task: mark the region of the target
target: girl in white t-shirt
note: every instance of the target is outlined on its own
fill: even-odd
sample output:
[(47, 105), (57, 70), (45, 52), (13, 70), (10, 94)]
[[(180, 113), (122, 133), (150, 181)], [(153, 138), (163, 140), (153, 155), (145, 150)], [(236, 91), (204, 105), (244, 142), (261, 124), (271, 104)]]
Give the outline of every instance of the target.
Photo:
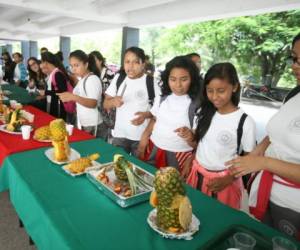
[(194, 142), (198, 143), (195, 158), (193, 162), (191, 171), (186, 182), (195, 188), (199, 188), (203, 193), (216, 198), (223, 203), (239, 210), (243, 187), (241, 178), (235, 178), (229, 172), (224, 163), (236, 156), (239, 152), (238, 148), (242, 148), (245, 153), (252, 151), (256, 143), (255, 136), (255, 124), (251, 117), (247, 116), (242, 126), (243, 130), (240, 143), (238, 143), (238, 135), (237, 131), (244, 112), (238, 107), (240, 95), (240, 85), (237, 73), (235, 67), (230, 63), (221, 63), (213, 65), (207, 72), (204, 81), (203, 98), (198, 115), (197, 124), (194, 137)]
[(191, 129), (195, 112), (197, 108), (197, 103), (201, 102), (197, 99), (200, 88), (200, 83), (199, 70), (192, 60), (184, 56), (178, 56), (166, 64), (166, 68), (161, 77), (162, 81), (162, 95), (156, 97), (153, 107), (150, 111), (153, 117), (143, 134), (138, 149), (138, 156), (142, 159), (154, 165), (158, 168), (162, 167), (171, 166), (176, 167), (181, 172), (183, 163), (192, 153), (193, 149), (180, 134), (184, 131)]
[(232, 166), (232, 173), (239, 177), (249, 173), (256, 172), (251, 188), (249, 198), (250, 211), (256, 218), (280, 231), (300, 240), (300, 114), (299, 110), (300, 104), (300, 32), (294, 39), (292, 43), (291, 66), (297, 81), (297, 85), (287, 96), (281, 108), (271, 119), (267, 125), (267, 136), (249, 155), (231, 160), (227, 164)]
[(98, 107), (101, 101), (102, 89), (101, 83), (100, 79), (99, 79), (94, 57), (91, 55), (86, 55), (82, 50), (77, 50), (70, 53), (69, 59), (70, 65), (74, 74), (80, 79), (73, 91), (73, 93), (67, 92), (62, 93), (58, 95), (60, 99), (64, 102), (72, 101), (76, 102), (77, 120), (77, 126), (83, 130), (97, 137), (101, 137), (101, 128), (102, 118), (100, 113)]
[[(145, 60), (145, 53), (141, 48), (135, 47), (130, 47), (125, 52), (123, 65), (124, 69), (120, 71), (120, 73), (116, 75), (105, 92), (104, 108), (109, 111), (116, 109), (116, 115), (114, 128), (112, 132), (113, 137), (112, 142), (113, 145), (121, 147), (128, 153), (135, 154), (137, 146), (141, 137), (142, 133), (148, 124), (149, 120), (148, 118), (151, 118), (150, 109), (150, 101), (159, 91), (158, 86), (153, 82), (153, 78), (150, 78), (144, 74)], [(149, 97), (152, 92), (153, 97)]]

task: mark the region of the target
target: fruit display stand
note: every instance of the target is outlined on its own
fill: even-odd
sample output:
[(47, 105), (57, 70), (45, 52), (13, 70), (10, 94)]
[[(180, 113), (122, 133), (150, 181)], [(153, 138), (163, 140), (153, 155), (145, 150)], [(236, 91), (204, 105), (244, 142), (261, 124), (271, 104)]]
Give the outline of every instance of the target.
[[(268, 239), (280, 233), (254, 220), (244, 213), (229, 208), (191, 188), (187, 188), (187, 194), (191, 201), (193, 209), (193, 213), (200, 221), (200, 230), (194, 235), (192, 240), (175, 240), (163, 238), (146, 223), (149, 212), (153, 209), (148, 202), (141, 203), (131, 207), (122, 208), (98, 190), (84, 175), (74, 178), (63, 171), (62, 167), (49, 161), (44, 154), (45, 148), (38, 149), (14, 154), (6, 158), (0, 171), (0, 192), (9, 189), (11, 201), (18, 215), (23, 222), (26, 230), (33, 240), (38, 249), (48, 250), (53, 249), (70, 249), (74, 250), (91, 249), (119, 249), (126, 250), (141, 249), (146, 250), (155, 249), (164, 250), (174, 249), (178, 250), (185, 249), (199, 249), (216, 236), (232, 225), (240, 224), (245, 226), (251, 230), (255, 230)], [(69, 144), (84, 157), (98, 151), (101, 157), (96, 161), (102, 163), (111, 162), (115, 153), (122, 153), (128, 160), (154, 174), (154, 168), (128, 155), (122, 150), (106, 143), (99, 139), (93, 139)]]
[[(0, 132), (0, 168), (5, 157), (11, 154), (18, 152), (34, 149), (42, 147), (46, 147), (51, 145), (51, 143), (39, 142), (35, 140), (31, 136), (30, 140), (23, 140), (21, 135), (16, 135)], [(55, 118), (47, 113), (44, 112), (32, 106), (24, 106), (24, 110), (34, 115), (34, 119), (33, 124), (34, 129), (46, 125)], [(94, 138), (93, 136), (83, 131), (74, 128), (74, 133), (69, 139), (71, 142), (90, 139)]]

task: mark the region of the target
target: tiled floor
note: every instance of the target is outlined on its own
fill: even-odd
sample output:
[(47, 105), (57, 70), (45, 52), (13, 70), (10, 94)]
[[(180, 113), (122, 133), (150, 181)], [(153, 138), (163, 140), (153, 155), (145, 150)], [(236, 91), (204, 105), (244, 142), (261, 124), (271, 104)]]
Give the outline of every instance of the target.
[(29, 246), (29, 238), (24, 229), (19, 227), (18, 217), (16, 213), (9, 200), (9, 192), (2, 192), (0, 195), (0, 250), (33, 250), (38, 249), (34, 246)]

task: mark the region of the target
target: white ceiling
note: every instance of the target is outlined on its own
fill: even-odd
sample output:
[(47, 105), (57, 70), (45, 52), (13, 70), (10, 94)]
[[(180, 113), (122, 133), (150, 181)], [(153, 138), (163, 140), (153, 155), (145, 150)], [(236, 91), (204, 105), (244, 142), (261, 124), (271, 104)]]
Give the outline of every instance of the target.
[(282, 11), (296, 9), (300, 9), (300, 0), (78, 0), (0, 0), (0, 39), (17, 40), (35, 40), (48, 37), (59, 36), (69, 36), (74, 34), (120, 28), (125, 26), (136, 27), (140, 27), (170, 23), (180, 23), (194, 21), (201, 21), (247, 15), (253, 15), (262, 13)]

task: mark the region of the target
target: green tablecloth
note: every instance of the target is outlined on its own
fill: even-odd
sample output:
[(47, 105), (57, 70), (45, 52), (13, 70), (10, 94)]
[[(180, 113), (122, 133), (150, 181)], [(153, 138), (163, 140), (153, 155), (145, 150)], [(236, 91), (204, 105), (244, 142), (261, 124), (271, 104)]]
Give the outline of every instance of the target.
[[(146, 221), (148, 214), (153, 208), (146, 202), (129, 208), (121, 208), (104, 195), (84, 176), (74, 178), (68, 175), (57, 165), (51, 163), (44, 154), (45, 148), (36, 150), (19, 153), (7, 157), (0, 171), (0, 191), (9, 189), (12, 202), (27, 231), (34, 241), (39, 249), (43, 250), (48, 249), (62, 250), (67, 249), (77, 250), (110, 249), (126, 249), (130, 250), (167, 249), (185, 250), (199, 249), (202, 245), (224, 229), (233, 224), (242, 224), (258, 231), (269, 237), (280, 233), (252, 219), (246, 214), (227, 207), (195, 190), (188, 188), (188, 193), (193, 206), (193, 212), (201, 221), (200, 230), (194, 235), (194, 239), (189, 241), (164, 239), (149, 227)], [(113, 154), (122, 151), (97, 139), (73, 143), (72, 147), (84, 155), (96, 152), (101, 154), (99, 161), (104, 162), (112, 161)], [(128, 156), (130, 160), (140, 165), (149, 171), (154, 172), (154, 168)]]
[(10, 99), (6, 101), (3, 102), (5, 103), (9, 103), (9, 100), (15, 100), (18, 102), (22, 104), (27, 104), (32, 103), (35, 99), (36, 95), (32, 94), (29, 94), (27, 90), (26, 92), (26, 89), (20, 87), (13, 84), (7, 84), (5, 85), (1, 85), (2, 90), (8, 90), (12, 92), (11, 94), (7, 96)]

